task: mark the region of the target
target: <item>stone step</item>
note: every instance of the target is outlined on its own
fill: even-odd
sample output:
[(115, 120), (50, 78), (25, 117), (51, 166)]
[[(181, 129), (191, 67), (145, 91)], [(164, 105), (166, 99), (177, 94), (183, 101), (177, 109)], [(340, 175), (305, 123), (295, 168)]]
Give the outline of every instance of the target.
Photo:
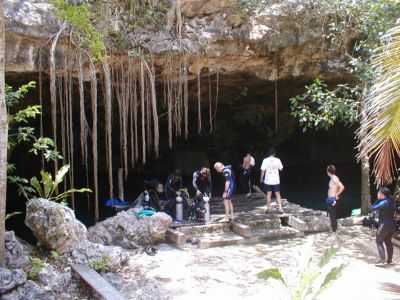
[(225, 232), (221, 234), (205, 234), (197, 238), (198, 244), (200, 249), (208, 249), (206, 248), (225, 246), (246, 244), (262, 242), (274, 239), (303, 236), (304, 233), (293, 228), (288, 227), (284, 227), (279, 229), (262, 229), (251, 232), (251, 237), (246, 238), (236, 234), (232, 232)]

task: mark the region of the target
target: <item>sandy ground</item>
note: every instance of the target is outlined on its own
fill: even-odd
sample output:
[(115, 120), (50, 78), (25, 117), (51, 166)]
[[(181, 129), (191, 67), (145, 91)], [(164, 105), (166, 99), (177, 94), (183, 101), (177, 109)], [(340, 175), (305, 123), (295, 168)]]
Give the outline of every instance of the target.
[[(319, 257), (329, 246), (337, 246), (341, 249), (330, 264), (337, 265), (344, 263), (348, 264), (341, 276), (319, 295), (316, 299), (400, 299), (400, 251), (395, 246), (395, 264), (382, 268), (373, 265), (378, 260), (374, 240), (374, 231), (368, 228), (357, 226), (340, 228), (340, 233), (337, 239), (328, 233), (311, 234), (306, 237), (272, 241), (258, 244), (221, 247), (206, 249), (198, 249), (196, 245), (188, 244), (182, 247), (166, 244), (159, 245), (159, 251), (157, 255), (152, 257), (145, 254), (135, 257), (134, 265), (139, 265), (148, 276), (157, 280), (166, 292), (167, 296), (172, 299), (291, 299), (287, 288), (280, 282), (273, 279), (265, 280), (256, 278), (257, 273), (268, 268), (278, 268), (291, 291), (295, 291), (299, 281), (298, 266), (300, 261), (307, 257), (308, 251), (314, 258)], [(312, 244), (311, 251), (305, 250), (307, 244)]]

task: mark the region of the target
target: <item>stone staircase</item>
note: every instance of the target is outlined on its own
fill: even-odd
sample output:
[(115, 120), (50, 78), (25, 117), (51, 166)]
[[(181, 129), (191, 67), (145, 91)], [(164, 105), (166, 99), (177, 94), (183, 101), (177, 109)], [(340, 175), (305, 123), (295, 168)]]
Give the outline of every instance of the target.
[(202, 249), (214, 247), (264, 242), (269, 240), (302, 236), (306, 233), (327, 231), (330, 229), (329, 220), (323, 212), (304, 208), (284, 200), (283, 207), (285, 213), (278, 214), (276, 204), (271, 206), (271, 212), (266, 214), (264, 210), (265, 204), (265, 198), (261, 195), (257, 194), (253, 194), (252, 198), (245, 198), (240, 195), (234, 197), (233, 202), (235, 210), (235, 218), (234, 222), (226, 223), (218, 223), (224, 216), (224, 209), (222, 203), (222, 199), (214, 198), (211, 204), (211, 210), (212, 216), (210, 222), (206, 224), (202, 223), (176, 223), (172, 224), (168, 234), (170, 241), (179, 241), (178, 244), (189, 242), (197, 245)]

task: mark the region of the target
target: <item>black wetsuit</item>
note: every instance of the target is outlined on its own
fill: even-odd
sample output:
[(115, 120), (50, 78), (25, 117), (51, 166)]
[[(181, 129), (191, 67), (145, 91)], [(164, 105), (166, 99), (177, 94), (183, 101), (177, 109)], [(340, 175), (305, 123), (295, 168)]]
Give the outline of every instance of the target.
[[(174, 173), (171, 173), (168, 177), (166, 182), (165, 185), (165, 191), (166, 201), (165, 210), (170, 216), (174, 218), (175, 217), (176, 205), (176, 197), (178, 196), (175, 194), (183, 188), (182, 179), (181, 177), (177, 177)], [(185, 206), (185, 200), (184, 202), (184, 208)]]
[(175, 199), (177, 195), (175, 193), (182, 189), (183, 186), (181, 177), (177, 177), (174, 173), (171, 173), (168, 177), (166, 182), (165, 185), (165, 193), (166, 199)]
[[(204, 201), (203, 196), (205, 195), (210, 196), (210, 195), (212, 191), (212, 186), (211, 175), (205, 176), (202, 174), (200, 170), (199, 170), (193, 173), (193, 179), (192, 184), (196, 191), (196, 195), (194, 199), (195, 210), (198, 218), (203, 218), (206, 210)], [(197, 195), (197, 191), (201, 191), (202, 195)]]
[(394, 215), (395, 209), (393, 200), (386, 198), (384, 199), (379, 199), (373, 204), (372, 209), (379, 211), (379, 224), (376, 236), (376, 241), (379, 254), (381, 261), (385, 261), (385, 250), (383, 244), (384, 242), (386, 246), (387, 256), (387, 262), (390, 263), (392, 262), (393, 252), (393, 246), (391, 240), (394, 232), (396, 228), (396, 223), (394, 219)]
[(193, 179), (192, 183), (194, 188), (195, 188), (196, 192), (199, 191), (203, 194), (207, 194), (209, 195), (211, 193), (212, 187), (211, 175), (207, 176), (204, 176), (204, 175), (200, 173), (202, 172), (199, 170), (193, 173)]
[(240, 182), (240, 186), (242, 190), (242, 192), (246, 193), (246, 194), (251, 192), (251, 182), (252, 172), (252, 168), (246, 169), (243, 168), (241, 171)]
[(154, 179), (150, 179), (152, 180), (145, 180), (144, 183), (144, 189), (147, 190), (149, 196), (147, 202), (146, 200), (146, 196), (142, 204), (144, 207), (148, 207), (158, 212), (158, 211), (162, 211), (162, 204), (163, 193), (157, 193), (157, 186), (161, 184), (158, 180)]

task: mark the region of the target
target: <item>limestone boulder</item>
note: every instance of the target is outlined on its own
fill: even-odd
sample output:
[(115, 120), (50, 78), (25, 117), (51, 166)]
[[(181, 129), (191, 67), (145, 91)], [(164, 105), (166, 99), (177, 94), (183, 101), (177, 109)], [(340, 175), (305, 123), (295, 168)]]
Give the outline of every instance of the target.
[(120, 247), (116, 246), (106, 246), (99, 244), (93, 243), (89, 241), (85, 241), (84, 243), (80, 243), (71, 253), (71, 255), (75, 263), (82, 264), (90, 264), (94, 263), (101, 262), (106, 258), (107, 265), (110, 271), (115, 271), (125, 264), (129, 257), (129, 253), (125, 250)]
[(107, 219), (93, 226), (88, 229), (88, 239), (92, 242), (107, 245), (114, 245), (129, 249), (136, 249), (146, 245), (153, 244), (164, 238), (166, 231), (169, 227), (172, 221), (171, 217), (164, 213), (157, 213), (150, 217), (146, 217), (138, 218), (135, 209), (121, 212), (115, 216)]
[(42, 199), (32, 199), (27, 202), (25, 223), (32, 231), (35, 236), (39, 241), (40, 245), (56, 250), (60, 254), (72, 251), (78, 245), (83, 241), (86, 240), (86, 227), (79, 221), (75, 217), (73, 210), (68, 207), (55, 202)]

